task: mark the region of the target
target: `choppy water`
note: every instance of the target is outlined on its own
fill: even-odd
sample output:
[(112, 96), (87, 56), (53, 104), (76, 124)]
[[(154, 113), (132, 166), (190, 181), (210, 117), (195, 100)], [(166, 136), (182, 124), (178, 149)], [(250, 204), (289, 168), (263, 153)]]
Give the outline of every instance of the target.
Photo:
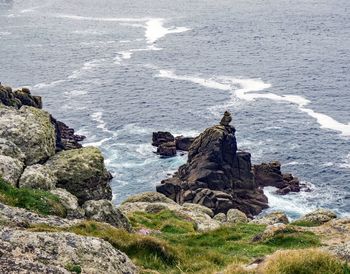
[(224, 110), (229, 109), (233, 114), (240, 148), (251, 152), (253, 163), (280, 159), (284, 171), (291, 172), (313, 186), (313, 191), (276, 197), (271, 189), (267, 192), (272, 209), (283, 209), (293, 218), (317, 207), (333, 208), (342, 214), (350, 213), (350, 16), (350, 2), (346, 0), (270, 0), (217, 0), (189, 1), (185, 0), (143, 1), (83, 0), (75, 1), (51, 0), (12, 1), (0, 0), (0, 81), (13, 86), (30, 86), (34, 93), (44, 96), (45, 107), (57, 117), (88, 136), (86, 143), (98, 146), (103, 150), (108, 167), (115, 176), (112, 183), (116, 204), (132, 193), (155, 189), (155, 185), (187, 160), (185, 155), (170, 159), (159, 159), (150, 144), (151, 132), (157, 130), (169, 130), (175, 134), (194, 135), (217, 122)]

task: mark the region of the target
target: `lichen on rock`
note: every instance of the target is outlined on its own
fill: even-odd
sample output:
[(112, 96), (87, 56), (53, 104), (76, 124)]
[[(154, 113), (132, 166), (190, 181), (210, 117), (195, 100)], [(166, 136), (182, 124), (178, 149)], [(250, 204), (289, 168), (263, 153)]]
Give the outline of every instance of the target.
[(22, 188), (24, 187), (29, 188), (36, 189), (49, 190), (55, 188), (55, 186), (57, 182), (57, 178), (52, 172), (50, 169), (43, 165), (37, 164), (33, 165), (32, 165), (25, 168), (23, 173), (20, 178), (19, 183), (19, 187)]
[(22, 162), (17, 159), (8, 156), (0, 155), (0, 177), (1, 177), (12, 185), (17, 186), (18, 181), (22, 173), (23, 169), (24, 166)]

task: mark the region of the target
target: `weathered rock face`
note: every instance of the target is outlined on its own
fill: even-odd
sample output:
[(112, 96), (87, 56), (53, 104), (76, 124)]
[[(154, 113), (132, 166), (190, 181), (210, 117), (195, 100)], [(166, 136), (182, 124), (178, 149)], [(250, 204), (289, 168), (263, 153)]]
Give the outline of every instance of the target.
[(175, 142), (167, 142), (165, 143), (161, 143), (158, 147), (156, 152), (162, 156), (167, 157), (171, 157), (176, 155), (176, 146)]
[(31, 106), (37, 108), (42, 108), (42, 101), (40, 96), (32, 96), (28, 88), (23, 88), (12, 92), (12, 88), (3, 86), (0, 83), (0, 103), (5, 104), (3, 105), (19, 108), (24, 105), (29, 106)]
[(2, 155), (0, 155), (0, 176), (9, 183), (14, 186), (17, 186), (18, 181), (22, 173), (24, 166), (22, 162), (17, 159), (10, 157)]
[(105, 222), (110, 224), (118, 228), (124, 229), (130, 232), (132, 231), (132, 227), (127, 217), (123, 216), (125, 215), (108, 200), (101, 200), (95, 201), (91, 200), (84, 203), (83, 208), (85, 211), (85, 216), (90, 219), (101, 222)]
[(42, 110), (33, 107), (23, 106), (18, 110), (11, 107), (6, 107), (0, 104), (0, 138), (8, 140), (15, 144), (25, 155), (25, 164), (30, 165), (44, 161), (55, 153), (55, 133), (54, 128), (51, 123), (49, 114)]
[(284, 212), (276, 211), (274, 212), (272, 212), (264, 216), (262, 216), (251, 221), (250, 222), (250, 223), (268, 225), (272, 225), (280, 223), (286, 224), (290, 223), (289, 222), (288, 218)]
[(176, 148), (177, 150), (188, 151), (195, 138), (191, 137), (188, 137), (178, 136), (175, 138)]
[(326, 209), (318, 209), (305, 215), (299, 219), (295, 221), (302, 221), (309, 222), (317, 224), (322, 224), (328, 222), (337, 217), (336, 213), (333, 212), (333, 211)]
[(11, 157), (19, 160), (24, 163), (25, 157), (24, 153), (12, 142), (12, 141), (4, 139), (5, 138), (0, 138), (0, 155), (3, 155)]
[(54, 175), (50, 169), (45, 166), (38, 164), (26, 167), (19, 181), (19, 187), (22, 188), (24, 187), (29, 188), (36, 189), (49, 190), (55, 188), (56, 182), (57, 184), (57, 179)]
[[(262, 209), (267, 208), (267, 199), (260, 188), (256, 185), (251, 168), (250, 154), (246, 152), (237, 152), (237, 145), (235, 135), (235, 129), (229, 125), (218, 125), (207, 129), (195, 139), (191, 145), (189, 150), (187, 163), (179, 168), (178, 172), (172, 178), (162, 181), (161, 185), (157, 186), (157, 191), (164, 194), (175, 201), (181, 204), (185, 202), (196, 203), (203, 205), (212, 209), (215, 214), (221, 212), (225, 213), (231, 208), (236, 208), (251, 216), (260, 213)], [(230, 120), (227, 116), (224, 120), (227, 122)]]
[[(42, 232), (33, 232), (8, 228), (2, 228), (0, 231), (0, 245), (1, 249), (0, 268), (1, 273), (32, 273), (36, 269), (48, 271), (43, 273), (71, 273), (64, 270), (70, 265), (80, 266), (82, 273), (118, 273), (123, 274), (128, 273), (132, 274), (137, 273), (137, 269), (130, 259), (123, 253), (112, 247), (111, 244), (101, 239), (90, 237), (85, 237), (70, 233)], [(55, 269), (55, 272), (48, 272), (49, 268)], [(31, 268), (33, 264), (34, 268)]]
[(152, 141), (152, 145), (157, 147), (161, 144), (169, 142), (174, 142), (175, 140), (174, 136), (169, 132), (157, 131), (159, 132), (153, 132)]
[(49, 159), (45, 165), (47, 167), (51, 170), (58, 180), (56, 186), (67, 190), (78, 198), (79, 204), (83, 204), (86, 200), (112, 199), (112, 192), (109, 183), (112, 177), (105, 167), (104, 163), (104, 159), (99, 149), (94, 147), (83, 147), (85, 148), (61, 151)]
[(281, 164), (278, 162), (272, 162), (270, 163), (263, 163), (259, 165), (254, 165), (253, 170), (257, 185), (264, 187), (267, 186), (272, 186), (280, 189), (276, 192), (279, 194), (284, 195), (290, 192), (300, 192), (300, 184), (298, 178), (292, 176), (292, 174), (282, 174), (281, 169)]

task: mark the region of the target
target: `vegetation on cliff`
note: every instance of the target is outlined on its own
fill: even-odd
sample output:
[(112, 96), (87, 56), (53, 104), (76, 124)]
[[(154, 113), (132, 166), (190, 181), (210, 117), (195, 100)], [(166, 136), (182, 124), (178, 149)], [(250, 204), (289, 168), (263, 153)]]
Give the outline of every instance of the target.
[(37, 189), (19, 188), (14, 187), (6, 182), (0, 177), (0, 202), (12, 206), (22, 208), (44, 215), (55, 215), (63, 217), (67, 216), (66, 215), (66, 210), (60, 201), (59, 197), (49, 192)]

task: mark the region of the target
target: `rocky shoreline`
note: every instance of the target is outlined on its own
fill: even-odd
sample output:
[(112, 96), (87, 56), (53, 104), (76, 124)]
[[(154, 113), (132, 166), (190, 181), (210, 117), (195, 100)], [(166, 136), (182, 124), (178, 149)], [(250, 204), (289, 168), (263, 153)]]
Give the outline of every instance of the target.
[(111, 174), (106, 169), (101, 151), (94, 147), (83, 147), (79, 142), (85, 138), (43, 110), (41, 97), (33, 96), (27, 87), (13, 91), (10, 87), (0, 85), (0, 272), (5, 273), (272, 273), (264, 270), (273, 257), (274, 253), (282, 249), (313, 248), (328, 255), (336, 263), (350, 259), (350, 218), (337, 218), (334, 212), (323, 209), (310, 213), (291, 223), (283, 212), (275, 212), (262, 216), (254, 217), (268, 207), (268, 201), (263, 192), (264, 186), (275, 186), (281, 195), (300, 191), (301, 185), (293, 175), (281, 173), (281, 165), (277, 162), (252, 166), (250, 153), (238, 150), (235, 134), (236, 129), (230, 125), (232, 117), (227, 111), (219, 125), (212, 126), (196, 137), (175, 137), (167, 132), (153, 133), (153, 143), (162, 156), (173, 156), (177, 150), (188, 151), (188, 161), (170, 178), (164, 180), (156, 188), (157, 192), (146, 192), (129, 197), (118, 208), (112, 203)]

